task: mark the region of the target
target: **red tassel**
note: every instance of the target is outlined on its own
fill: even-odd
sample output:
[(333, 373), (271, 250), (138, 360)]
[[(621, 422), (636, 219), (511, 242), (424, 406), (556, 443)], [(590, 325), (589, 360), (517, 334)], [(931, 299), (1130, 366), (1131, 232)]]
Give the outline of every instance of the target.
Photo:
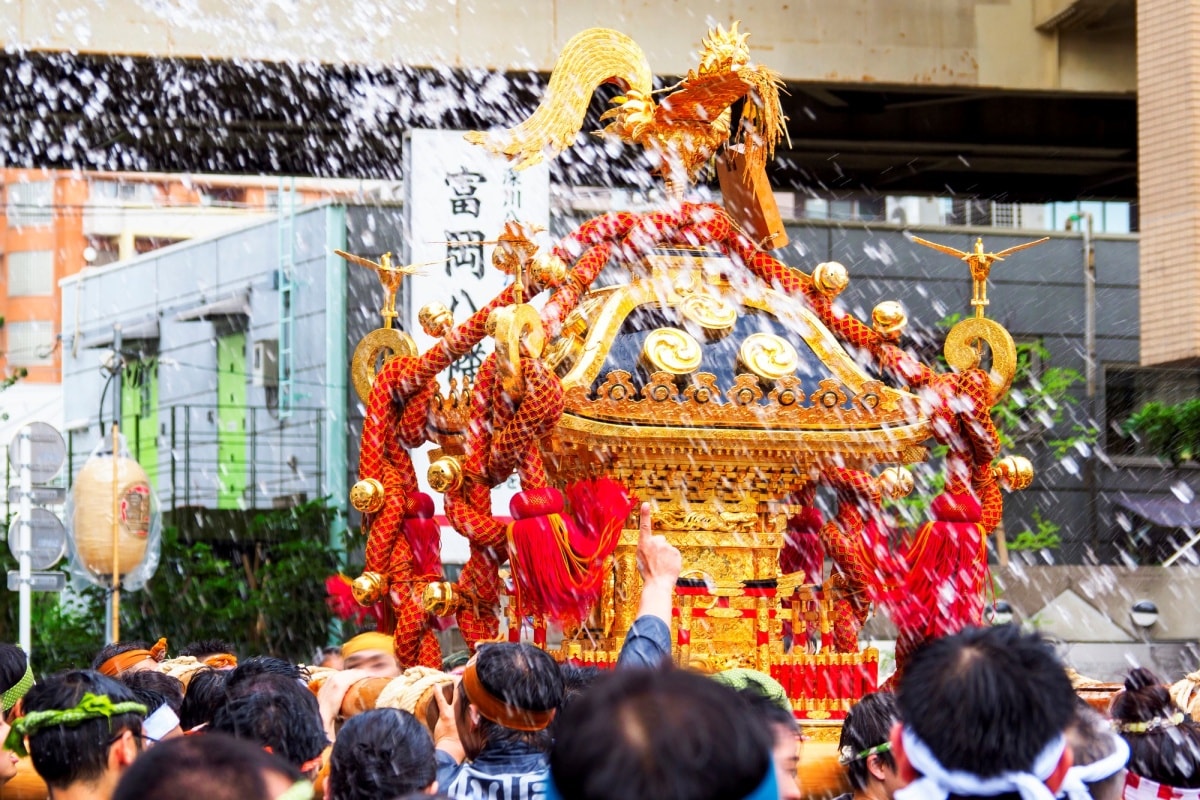
[(547, 616), (552, 619), (577, 623), (586, 617), (599, 598), (603, 577), (601, 565), (614, 551), (623, 525), (634, 502), (620, 485), (608, 479), (581, 482), (567, 488), (575, 518), (563, 518), (563, 493), (550, 487), (525, 491), (515, 495), (509, 506), (514, 520), (509, 529), (509, 558), (521, 613)]
[(824, 549), (821, 543), (819, 533), (823, 523), (822, 515), (818, 509), (811, 507), (806, 507), (789, 519), (783, 547), (780, 552), (780, 569), (785, 574), (803, 570), (807, 583), (819, 583), (823, 580)]
[(417, 577), (432, 579), (439, 577), (442, 573), (440, 552), (441, 546), (441, 529), (435, 518), (435, 508), (431, 497), (424, 493), (414, 493), (413, 498), (413, 509), (404, 517), (404, 534), (410, 545)]
[(340, 574), (327, 577), (325, 584), (327, 593), (326, 602), (332, 613), (342, 620), (353, 621), (360, 627), (364, 627), (367, 619), (375, 620), (377, 630), (382, 630), (382, 618), (383, 610), (381, 602), (368, 607), (359, 606), (351, 591), (351, 581), (347, 576)]
[(943, 493), (931, 504), (935, 519), (922, 525), (908, 552), (907, 575), (902, 588), (890, 598), (889, 607), (893, 620), (899, 628), (932, 638), (951, 634), (967, 626), (981, 624), (987, 567), (980, 505), (972, 495)]

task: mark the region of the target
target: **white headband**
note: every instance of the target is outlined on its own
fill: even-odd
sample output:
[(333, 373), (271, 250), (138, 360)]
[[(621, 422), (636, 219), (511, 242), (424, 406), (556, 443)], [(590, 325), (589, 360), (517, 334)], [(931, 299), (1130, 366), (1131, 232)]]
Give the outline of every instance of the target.
[(180, 724), (180, 719), (169, 705), (164, 704), (143, 721), (143, 731), (146, 737), (155, 741), (161, 740), (164, 736)]
[(1091, 800), (1092, 795), (1085, 784), (1096, 783), (1111, 777), (1125, 767), (1130, 757), (1129, 746), (1123, 738), (1109, 733), (1116, 746), (1115, 752), (1097, 761), (1088, 764), (1072, 766), (1066, 773), (1060, 792), (1067, 795), (1070, 800)]
[(1066, 748), (1065, 738), (1060, 734), (1050, 741), (1037, 756), (1029, 772), (1006, 772), (993, 776), (985, 777), (959, 770), (946, 770), (927, 746), (910, 727), (904, 726), (901, 735), (904, 753), (912, 768), (922, 775), (917, 780), (895, 793), (895, 800), (944, 800), (951, 795), (966, 797), (991, 797), (1015, 791), (1025, 800), (1054, 800), (1054, 795), (1043, 782), (1052, 775)]

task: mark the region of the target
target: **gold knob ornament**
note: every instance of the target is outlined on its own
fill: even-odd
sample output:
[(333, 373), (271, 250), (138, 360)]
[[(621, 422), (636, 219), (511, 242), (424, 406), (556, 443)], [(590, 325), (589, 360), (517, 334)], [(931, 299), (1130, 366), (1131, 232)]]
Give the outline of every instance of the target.
[(812, 273), (813, 283), (816, 289), (828, 297), (834, 297), (841, 293), (849, 284), (849, 274), (845, 266), (838, 262), (831, 262), (819, 263)]
[(874, 307), (872, 311), (872, 321), (874, 330), (886, 338), (896, 340), (907, 326), (908, 320), (907, 315), (902, 305), (896, 301), (883, 301)]
[(442, 303), (433, 302), (423, 306), (418, 313), (418, 321), (422, 329), (427, 335), (437, 338), (445, 336), (453, 327), (454, 321), (452, 312)]
[(443, 581), (429, 583), (423, 591), (422, 598), (423, 606), (425, 611), (436, 616), (448, 616), (456, 611), (458, 598), (451, 583)]
[(463, 475), (461, 466), (455, 457), (447, 455), (443, 455), (431, 463), (427, 473), (427, 478), (431, 488), (440, 493), (444, 493), (455, 490), (461, 486)]
[(351, 591), (356, 601), (362, 606), (371, 606), (383, 599), (387, 589), (386, 582), (381, 574), (373, 572), (365, 572), (351, 582)]
[(911, 473), (907, 469), (900, 467), (889, 467), (880, 473), (878, 480), (881, 491), (891, 498), (898, 498), (908, 496), (914, 489), (914, 480)]
[(378, 479), (368, 478), (356, 482), (350, 491), (350, 501), (353, 507), (362, 513), (376, 513), (384, 506), (386, 493), (382, 484)]
[(992, 468), (993, 475), (1008, 491), (1016, 491), (1023, 490), (1031, 485), (1035, 472), (1032, 464), (1027, 458), (1020, 456), (1006, 456), (998, 461)]

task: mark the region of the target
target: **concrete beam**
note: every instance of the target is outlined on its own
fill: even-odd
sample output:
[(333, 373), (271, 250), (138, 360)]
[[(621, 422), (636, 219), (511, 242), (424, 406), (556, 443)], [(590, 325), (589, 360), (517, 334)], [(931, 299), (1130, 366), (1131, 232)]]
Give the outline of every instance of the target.
[[(785, 4), (722, 0), (632, 3), (622, 0), (528, 0), (517, 5), (506, 0), (427, 0), (423, 3), (338, 1), (285, 3), (238, 0), (199, 0), (186, 4), (149, 4), (135, 0), (11, 0), (0, 5), (0, 45), (8, 49), (212, 59), (530, 71), (549, 72), (563, 43), (582, 28), (611, 26), (632, 35), (645, 49), (652, 68), (659, 74), (684, 74), (696, 65), (698, 45), (710, 21), (727, 24), (740, 18), (757, 57), (794, 81), (1078, 91), (1133, 92), (1136, 78), (1132, 69), (1113, 72), (1109, 64), (1131, 64), (1135, 45), (1132, 27), (1095, 45), (1095, 58), (1061, 63), (1057, 35), (1039, 32), (1035, 26), (1048, 0), (912, 0), (888, 4), (862, 0), (794, 0)], [(1111, 0), (1078, 0), (1087, 6)]]

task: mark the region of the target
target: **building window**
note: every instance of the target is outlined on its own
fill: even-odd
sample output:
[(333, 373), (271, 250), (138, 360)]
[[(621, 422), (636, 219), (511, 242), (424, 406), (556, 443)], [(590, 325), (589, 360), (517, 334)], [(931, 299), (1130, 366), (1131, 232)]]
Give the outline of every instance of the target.
[(53, 252), (48, 250), (10, 252), (6, 257), (8, 285), (8, 293), (9, 297), (32, 296), (52, 296), (55, 281)]
[(53, 221), (54, 182), (51, 180), (22, 183), (8, 183), (7, 188), (7, 217), (9, 227), (38, 226), (50, 225)]
[(153, 183), (95, 180), (90, 183), (89, 198), (92, 203), (98, 205), (118, 205), (122, 204), (153, 205), (156, 199), (156, 187)]
[(1123, 426), (1129, 417), (1151, 401), (1174, 404), (1200, 395), (1200, 371), (1184, 369), (1149, 368), (1108, 365), (1104, 373), (1106, 430), (1104, 440), (1106, 453), (1111, 456), (1147, 456), (1154, 455), (1143, 444), (1124, 433)]
[(7, 361), (10, 366), (34, 366), (51, 365), (53, 361), (53, 352), (55, 348), (55, 332), (54, 323), (50, 321), (28, 321), (26, 322), (10, 322), (5, 325), (8, 346), (7, 353)]

